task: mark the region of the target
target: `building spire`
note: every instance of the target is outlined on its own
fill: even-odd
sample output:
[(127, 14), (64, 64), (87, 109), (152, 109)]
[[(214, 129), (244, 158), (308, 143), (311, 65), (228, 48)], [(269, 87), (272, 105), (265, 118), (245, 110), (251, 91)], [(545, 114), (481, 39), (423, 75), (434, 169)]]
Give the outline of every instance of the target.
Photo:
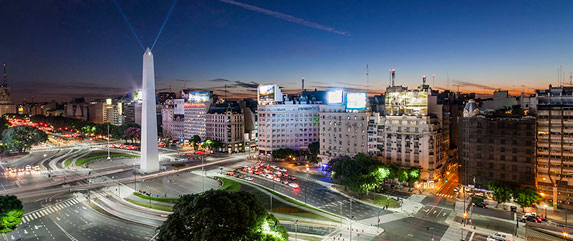
[(7, 84), (7, 75), (6, 64), (3, 64), (3, 86), (5, 87), (9, 86)]

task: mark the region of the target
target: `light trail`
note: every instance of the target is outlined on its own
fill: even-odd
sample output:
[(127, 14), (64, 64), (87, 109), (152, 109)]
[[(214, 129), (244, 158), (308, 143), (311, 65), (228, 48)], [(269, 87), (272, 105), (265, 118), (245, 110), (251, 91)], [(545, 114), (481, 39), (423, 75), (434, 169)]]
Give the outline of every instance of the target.
[(177, 0), (174, 0), (165, 19), (155, 39), (151, 48), (151, 50), (153, 50), (167, 22), (176, 4)]

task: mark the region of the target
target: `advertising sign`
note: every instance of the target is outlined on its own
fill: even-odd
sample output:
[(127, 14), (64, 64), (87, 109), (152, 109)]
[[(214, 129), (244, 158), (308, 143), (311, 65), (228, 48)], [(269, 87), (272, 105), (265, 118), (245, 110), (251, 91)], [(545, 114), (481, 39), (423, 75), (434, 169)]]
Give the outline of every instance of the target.
[(209, 102), (211, 97), (210, 92), (211, 91), (197, 91), (195, 92), (189, 92), (189, 95), (188, 100), (191, 102)]
[(346, 97), (347, 99), (346, 108), (349, 109), (365, 109), (367, 104), (367, 97), (366, 93), (361, 92), (363, 93), (347, 93)]
[(337, 90), (329, 91), (327, 94), (327, 98), (328, 104), (342, 104), (343, 102), (343, 91), (341, 89)]
[(134, 93), (134, 100), (138, 102), (142, 102), (143, 98), (143, 94), (142, 90), (138, 89), (139, 90), (135, 90)]
[(276, 87), (275, 85), (260, 85), (258, 91), (259, 102), (260, 101), (266, 101), (271, 102), (275, 101), (275, 97)]

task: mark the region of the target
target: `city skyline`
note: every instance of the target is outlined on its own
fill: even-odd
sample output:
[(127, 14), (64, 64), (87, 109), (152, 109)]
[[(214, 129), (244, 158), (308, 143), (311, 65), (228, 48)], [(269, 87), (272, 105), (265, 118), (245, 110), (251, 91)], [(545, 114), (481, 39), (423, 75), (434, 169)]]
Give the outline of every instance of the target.
[[(573, 5), (565, 1), (553, 4), (532, 2), (526, 6), (513, 1), (464, 4), (452, 2), (428, 3), (417, 1), (405, 3), (389, 2), (367, 2), (360, 4), (321, 1), (312, 3), (297, 2), (287, 5), (277, 2), (225, 0), (221, 1), (177, 2), (154, 51), (157, 61), (157, 91), (178, 90), (184, 87), (213, 90), (222, 96), (225, 83), (230, 87), (228, 96), (236, 98), (255, 97), (256, 84), (278, 83), (287, 94), (300, 90), (300, 79), (304, 76), (306, 89), (337, 87), (358, 90), (366, 90), (366, 64), (369, 68), (368, 90), (370, 94), (382, 94), (389, 83), (389, 68), (397, 68), (396, 84), (414, 87), (421, 84), (422, 75), (428, 75), (428, 84), (434, 85), (431, 75), (436, 75), (434, 88), (466, 92), (491, 93), (496, 89), (509, 90), (512, 95), (558, 84), (557, 69), (563, 65), (564, 80), (569, 81), (572, 47), (566, 43), (572, 34), (566, 31), (572, 24), (566, 13)], [(25, 100), (47, 101), (53, 99), (67, 102), (73, 97), (93, 98), (121, 94), (140, 88), (141, 68), (137, 61), (143, 52), (112, 1), (99, 3), (43, 1), (31, 3), (8, 2), (2, 15), (1, 27), (10, 34), (0, 41), (1, 62), (8, 65), (8, 79), (16, 104)], [(145, 46), (151, 46), (172, 2), (148, 2), (118, 1)]]

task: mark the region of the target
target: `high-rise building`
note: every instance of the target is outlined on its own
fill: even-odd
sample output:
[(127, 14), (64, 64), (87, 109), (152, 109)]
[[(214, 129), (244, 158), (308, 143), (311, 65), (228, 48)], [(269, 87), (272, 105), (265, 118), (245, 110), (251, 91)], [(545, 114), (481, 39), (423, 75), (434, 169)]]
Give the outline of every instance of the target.
[(296, 150), (306, 150), (309, 144), (318, 141), (319, 125), (319, 120), (318, 116), (319, 106), (304, 98), (295, 97), (283, 99), (282, 92), (277, 85), (261, 85), (258, 89), (257, 124), (258, 144), (259, 153), (270, 155), (275, 150), (283, 148), (288, 148)]
[(17, 109), (15, 104), (12, 102), (11, 95), (10, 87), (8, 86), (7, 77), (7, 73), (6, 64), (3, 64), (3, 82), (0, 86), (0, 116), (11, 113), (17, 113)]
[(89, 121), (97, 124), (110, 123), (114, 125), (123, 125), (123, 103), (118, 101), (111, 98), (105, 99), (100, 99), (89, 102), (88, 111)]
[(558, 207), (569, 209), (573, 208), (573, 163), (573, 87), (567, 86), (554, 87), (550, 85), (548, 90), (536, 90), (535, 95), (537, 102), (537, 173), (536, 178), (538, 191), (542, 193), (545, 200), (552, 203)]
[(189, 92), (182, 96), (187, 97), (186, 101), (187, 101), (184, 105), (185, 139), (189, 139), (198, 134), (202, 141), (206, 139), (206, 115), (214, 99), (213, 92), (211, 91), (195, 91), (193, 92)]
[(89, 104), (86, 102), (84, 98), (73, 98), (70, 102), (66, 103), (64, 109), (64, 116), (66, 117), (79, 119), (83, 120), (87, 120), (89, 119), (88, 114), (88, 108)]
[(227, 102), (212, 104), (206, 116), (206, 138), (219, 141), (222, 145), (220, 150), (225, 151), (239, 152), (244, 150), (244, 118), (241, 107), (238, 102), (232, 101)]
[(416, 89), (409, 90), (405, 87), (399, 86), (393, 86), (388, 88), (385, 95), (385, 101), (386, 115), (383, 119), (384, 123), (378, 124), (384, 126), (383, 136), (379, 131), (379, 139), (383, 144), (384, 156), (388, 162), (407, 167), (418, 167), (422, 169), (421, 174), (421, 179), (427, 181), (427, 185), (432, 186), (434, 181), (442, 176), (446, 165), (447, 155), (447, 151), (449, 140), (449, 135), (444, 134), (443, 118), (444, 114), (442, 105), (438, 104), (438, 100), (437, 96), (431, 94), (431, 88), (427, 85), (422, 85)]
[(167, 99), (161, 106), (161, 123), (162, 135), (163, 137), (181, 141), (184, 137), (185, 130), (184, 127), (184, 104), (185, 104), (183, 99)]
[(320, 119), (320, 155), (325, 161), (342, 156), (354, 156), (359, 153), (368, 153), (368, 134), (367, 130), (370, 117), (370, 113), (365, 110), (347, 110), (346, 105), (320, 105), (319, 117)]
[(489, 116), (475, 115), (480, 112), (475, 106), (475, 102), (470, 101), (464, 110), (464, 117), (459, 117), (458, 121), (459, 129), (459, 166), (458, 170), (460, 183), (486, 189), (488, 181), (497, 181), (514, 185), (535, 188), (535, 160), (534, 156), (535, 148), (535, 118), (531, 116)]

